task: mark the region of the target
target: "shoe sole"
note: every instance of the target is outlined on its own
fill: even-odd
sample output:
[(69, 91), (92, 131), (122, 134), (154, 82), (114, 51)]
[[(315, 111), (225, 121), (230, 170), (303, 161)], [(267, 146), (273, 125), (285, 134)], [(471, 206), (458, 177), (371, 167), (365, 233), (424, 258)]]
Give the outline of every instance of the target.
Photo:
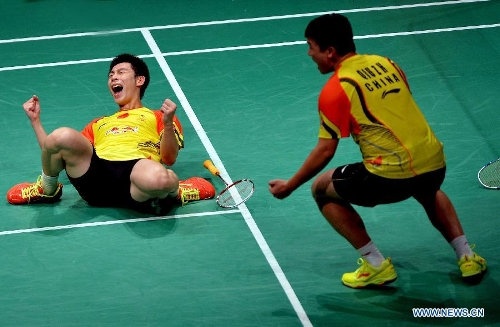
[(40, 204), (50, 204), (58, 202), (62, 199), (60, 197), (56, 199), (52, 199), (48, 200), (47, 199), (39, 200), (34, 200), (23, 202), (16, 202), (14, 201), (12, 202), (8, 200), (8, 203), (14, 205), (21, 205)]
[(470, 276), (464, 277), (462, 277), (463, 282), (469, 285), (476, 285), (480, 283), (485, 275), (485, 271), (482, 273)]
[(350, 285), (342, 281), (343, 285), (347, 286), (348, 287), (356, 289), (367, 288), (373, 287), (374, 288), (380, 287), (388, 284), (392, 283), (397, 280), (397, 276), (392, 279), (387, 280), (383, 280), (379, 281), (375, 280), (375, 281), (362, 284), (358, 285), (354, 284)]
[(462, 275), (462, 280), (467, 284), (472, 285), (476, 285), (480, 283), (485, 275), (487, 271), (487, 268), (484, 269), (477, 273), (468, 275)]
[(469, 274), (462, 274), (462, 276), (463, 278), (472, 277), (483, 274), (486, 272), (486, 269), (482, 270), (481, 271)]

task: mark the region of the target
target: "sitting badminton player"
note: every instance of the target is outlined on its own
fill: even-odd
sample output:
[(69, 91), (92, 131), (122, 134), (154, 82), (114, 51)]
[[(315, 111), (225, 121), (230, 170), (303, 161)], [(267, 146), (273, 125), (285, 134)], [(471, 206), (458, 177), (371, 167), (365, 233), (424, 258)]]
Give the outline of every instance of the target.
[(42, 173), (35, 183), (21, 183), (11, 188), (7, 194), (8, 203), (16, 204), (52, 203), (61, 199), (63, 186), (58, 180), (59, 173), (64, 169), (70, 181), (84, 200), (91, 206), (108, 207), (123, 207), (149, 213), (166, 214), (173, 206), (196, 200), (214, 198), (215, 190), (211, 183), (202, 178), (194, 177), (180, 182), (178, 176), (166, 166), (173, 165), (183, 144), (182, 127), (175, 114), (177, 105), (169, 99), (165, 100), (159, 110), (153, 110), (143, 107), (141, 101), (150, 80), (148, 67), (142, 59), (129, 54), (121, 54), (114, 58), (109, 66), (108, 87), (119, 109), (115, 114), (95, 119), (86, 126), (82, 132), (66, 127), (59, 128), (47, 135), (41, 123), (40, 116), (41, 111), (38, 97), (34, 96), (24, 103), (23, 108), (31, 123), (42, 151)]

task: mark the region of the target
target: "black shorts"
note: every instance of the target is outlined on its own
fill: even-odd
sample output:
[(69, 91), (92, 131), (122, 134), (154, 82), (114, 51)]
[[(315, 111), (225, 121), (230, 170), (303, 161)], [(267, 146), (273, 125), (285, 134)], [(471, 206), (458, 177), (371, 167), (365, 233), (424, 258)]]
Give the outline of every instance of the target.
[(378, 176), (369, 172), (362, 163), (355, 163), (336, 168), (332, 176), (332, 181), (336, 191), (342, 199), (356, 205), (368, 207), (372, 207), (381, 204), (393, 203), (402, 201), (414, 196), (429, 194), (435, 194), (440, 188), (444, 180), (446, 167), (407, 179), (391, 179)]
[(125, 161), (111, 161), (99, 158), (94, 150), (89, 169), (85, 174), (78, 178), (68, 177), (70, 181), (84, 200), (91, 206), (106, 207), (126, 207), (134, 209), (143, 205), (131, 198), (130, 189), (131, 184), (130, 177), (133, 167), (140, 159)]

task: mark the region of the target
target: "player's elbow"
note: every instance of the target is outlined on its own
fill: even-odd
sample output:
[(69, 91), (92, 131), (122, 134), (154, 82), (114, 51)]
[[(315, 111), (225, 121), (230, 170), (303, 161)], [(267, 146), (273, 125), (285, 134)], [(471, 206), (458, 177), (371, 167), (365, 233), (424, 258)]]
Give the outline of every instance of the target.
[(168, 155), (166, 156), (162, 156), (162, 163), (168, 166), (172, 166), (176, 161), (176, 157), (168, 156)]
[(160, 155), (162, 163), (168, 166), (172, 166), (176, 161), (178, 154), (179, 150), (176, 148), (161, 148), (160, 153)]

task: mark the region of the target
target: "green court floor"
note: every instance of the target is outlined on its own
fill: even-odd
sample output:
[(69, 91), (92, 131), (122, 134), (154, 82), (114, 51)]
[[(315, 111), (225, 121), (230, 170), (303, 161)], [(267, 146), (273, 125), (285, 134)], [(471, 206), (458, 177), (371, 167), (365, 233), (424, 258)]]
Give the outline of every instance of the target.
[[(117, 53), (132, 53), (145, 59), (152, 73), (143, 104), (157, 109), (166, 97), (179, 104), (178, 115), (185, 129), (185, 146), (173, 168), (182, 179), (194, 176), (210, 177), (219, 192), (225, 185), (203, 168), (203, 160), (212, 159), (227, 180), (250, 178), (257, 184), (254, 196), (245, 204), (231, 210), (219, 208), (213, 199), (178, 207), (165, 217), (152, 217), (122, 209), (89, 207), (78, 195), (64, 174), (60, 175), (64, 188), (63, 200), (53, 205), (10, 206), (5, 199), (0, 205), (0, 326), (491, 326), (500, 325), (499, 303), (500, 281), (498, 254), (500, 193), (480, 187), (476, 173), (485, 163), (500, 157), (499, 96), (498, 85), (500, 49), (500, 2), (492, 0), (450, 1), (326, 1), (200, 0), (182, 1), (82, 0), (68, 1), (46, 0), (0, 1), (4, 18), (0, 23), (0, 125), (3, 129), (0, 190), (5, 194), (16, 183), (35, 180), (41, 171), (39, 145), (21, 106), (33, 93), (40, 97), (44, 127), (49, 132), (62, 125), (81, 130), (92, 118), (114, 113), (117, 109), (106, 88), (109, 62)], [(469, 240), (488, 262), (489, 271), (479, 285), (466, 285), (461, 280), (453, 251), (432, 226), (415, 200), (359, 210), (372, 237), (384, 255), (391, 257), (398, 273), (398, 281), (382, 289), (355, 290), (344, 287), (340, 281), (342, 273), (356, 269), (357, 252), (328, 225), (314, 205), (308, 183), (282, 202), (273, 198), (268, 191), (268, 180), (289, 177), (298, 169), (318, 138), (317, 95), (328, 77), (321, 75), (308, 55), (303, 32), (308, 22), (320, 14), (333, 11), (343, 13), (352, 21), (359, 53), (378, 53), (394, 59), (405, 71), (414, 95), (437, 136), (444, 143), (448, 168), (443, 190), (452, 198)], [(481, 309), (482, 317), (416, 318), (413, 308)], [(359, 150), (351, 139), (343, 139), (330, 167), (360, 160)]]

